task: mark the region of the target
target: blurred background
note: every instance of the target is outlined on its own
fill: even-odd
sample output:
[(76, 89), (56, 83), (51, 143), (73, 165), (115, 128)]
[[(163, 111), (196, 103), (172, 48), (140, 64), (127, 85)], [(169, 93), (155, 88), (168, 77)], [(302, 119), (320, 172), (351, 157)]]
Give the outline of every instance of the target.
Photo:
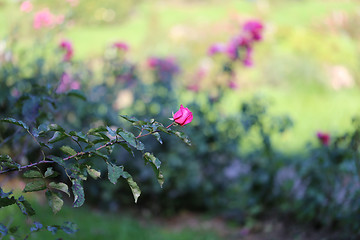
[[(87, 199), (84, 209), (72, 209), (70, 205), (54, 216), (41, 196), (30, 195), (39, 213), (36, 217), (44, 221), (60, 221), (70, 219), (78, 224), (80, 230), (72, 239), (97, 239), (101, 238), (122, 239), (350, 239), (359, 235), (360, 192), (359, 169), (360, 115), (360, 5), (358, 0), (155, 0), (151, 1), (79, 0), (45, 1), (41, 0), (23, 1), (0, 0), (0, 115), (21, 119), (36, 126), (45, 121), (60, 122), (70, 129), (85, 131), (96, 121), (112, 126), (126, 126), (118, 114), (132, 115), (140, 118), (154, 118), (165, 124), (170, 124), (169, 116), (183, 104), (194, 113), (194, 121), (183, 128), (193, 143), (190, 148), (175, 139), (165, 137), (164, 144), (144, 140), (164, 164), (165, 183), (162, 189), (158, 186), (151, 170), (145, 168), (142, 159), (132, 159), (126, 152), (114, 151), (112, 158), (126, 167), (140, 186), (142, 194), (137, 204), (133, 204), (132, 195), (125, 182), (113, 185), (106, 181), (106, 167), (98, 165), (103, 177), (99, 180), (89, 181), (85, 187)], [(23, 225), (22, 216), (12, 216), (16, 210), (4, 207), (0, 213), (1, 222), (13, 221)], [(2, 187), (9, 190), (23, 185), (21, 178), (8, 175), (2, 177)], [(0, 144), (0, 151), (16, 154), (22, 147), (16, 141)], [(80, 90), (89, 100), (60, 97), (73, 90)], [(46, 97), (55, 95), (61, 106), (48, 110)], [(13, 133), (3, 125), (0, 129), (1, 142)], [(17, 158), (21, 162), (31, 162), (32, 152), (26, 152)], [(38, 91), (34, 85), (46, 86), (46, 90)], [(44, 239), (44, 235), (38, 232), (34, 239)], [(27, 94), (32, 94), (30, 98), (21, 98)]]

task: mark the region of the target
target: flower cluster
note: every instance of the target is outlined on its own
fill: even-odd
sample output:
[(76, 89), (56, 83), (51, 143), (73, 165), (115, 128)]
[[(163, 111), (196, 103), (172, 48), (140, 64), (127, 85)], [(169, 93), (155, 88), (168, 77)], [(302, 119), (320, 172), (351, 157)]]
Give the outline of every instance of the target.
[(59, 85), (56, 90), (57, 93), (62, 93), (66, 92), (70, 90), (76, 90), (80, 89), (80, 83), (77, 81), (73, 79), (71, 75), (65, 72), (65, 73), (62, 74), (61, 80)]
[(167, 58), (161, 58), (151, 57), (147, 59), (147, 64), (150, 69), (154, 70), (159, 81), (167, 81), (171, 79), (179, 72), (179, 68), (174, 58), (169, 57)]
[(322, 144), (323, 145), (328, 146), (330, 141), (330, 135), (326, 133), (321, 132), (317, 132), (317, 137)]
[[(64, 15), (54, 15), (53, 13), (49, 12), (51, 11), (47, 8), (44, 9), (39, 11), (35, 13), (33, 21), (33, 28), (36, 29), (46, 28), (50, 28), (63, 23), (64, 21)], [(27, 6), (27, 9), (29, 9), (29, 6)]]
[(63, 40), (59, 45), (59, 47), (65, 50), (65, 54), (63, 58), (63, 60), (67, 62), (68, 61), (70, 61), (73, 56), (73, 51), (74, 53), (73, 48), (71, 42), (67, 40)]
[(223, 53), (227, 54), (230, 60), (233, 61), (240, 60), (246, 67), (252, 66), (252, 58), (253, 44), (258, 41), (262, 39), (263, 24), (258, 21), (247, 21), (244, 25), (240, 34), (231, 39), (227, 45), (220, 43), (213, 44), (208, 50), (208, 55), (212, 56), (216, 54)]
[(32, 11), (33, 7), (32, 3), (31, 2), (27, 0), (27, 1), (22, 2), (20, 6), (20, 10), (23, 12), (24, 12), (28, 13)]

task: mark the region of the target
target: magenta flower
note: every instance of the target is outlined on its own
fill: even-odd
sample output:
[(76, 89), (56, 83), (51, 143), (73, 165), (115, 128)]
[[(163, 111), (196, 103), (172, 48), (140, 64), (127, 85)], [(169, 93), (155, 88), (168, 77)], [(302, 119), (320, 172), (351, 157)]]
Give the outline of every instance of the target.
[(260, 41), (262, 38), (262, 32), (264, 28), (263, 24), (260, 22), (256, 20), (252, 20), (245, 23), (243, 27), (243, 31), (248, 35), (251, 40), (256, 41)]
[(64, 61), (70, 61), (73, 56), (73, 49), (72, 44), (71, 42), (67, 40), (63, 40), (63, 42), (62, 40), (59, 46), (61, 46), (59, 47), (65, 50), (65, 54), (63, 58)]
[(181, 105), (179, 110), (173, 115), (174, 121), (180, 125), (183, 126), (189, 123), (193, 120), (193, 115), (191, 111), (187, 108), (184, 108), (183, 105)]
[(32, 3), (29, 1), (25, 1), (21, 3), (20, 9), (23, 13), (24, 12), (28, 13), (32, 11), (33, 7)]
[(211, 45), (208, 50), (208, 55), (211, 56), (216, 55), (214, 54), (222, 53), (226, 51), (226, 46), (222, 43), (216, 43), (212, 45)]
[(158, 59), (154, 57), (149, 57), (147, 60), (147, 66), (150, 68), (154, 69), (158, 64)]
[(323, 145), (328, 146), (330, 141), (330, 135), (326, 133), (321, 132), (317, 132), (317, 137)]
[(125, 43), (123, 42), (115, 42), (113, 45), (113, 47), (121, 51), (124, 51), (125, 52), (129, 50), (129, 46)]
[(52, 27), (54, 23), (54, 15), (50, 12), (48, 8), (46, 8), (42, 10), (35, 13), (33, 23), (33, 27), (36, 29), (38, 29), (46, 27)]
[(233, 89), (237, 89), (238, 88), (238, 84), (233, 80), (231, 80), (228, 85), (229, 87), (229, 88)]

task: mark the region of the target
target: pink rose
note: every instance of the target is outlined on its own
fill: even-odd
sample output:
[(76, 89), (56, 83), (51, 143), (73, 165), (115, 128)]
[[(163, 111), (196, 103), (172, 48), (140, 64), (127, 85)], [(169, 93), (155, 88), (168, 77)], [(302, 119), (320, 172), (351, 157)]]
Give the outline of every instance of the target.
[(65, 53), (63, 59), (65, 61), (70, 61), (72, 59), (74, 52), (73, 47), (71, 42), (67, 40), (62, 40), (60, 44), (59, 43), (59, 47), (65, 50)]
[(191, 111), (187, 108), (184, 108), (183, 105), (181, 105), (179, 110), (173, 115), (174, 121), (182, 126), (187, 124), (191, 122), (193, 119), (193, 115)]
[(328, 146), (330, 141), (330, 135), (326, 133), (321, 132), (317, 132), (317, 137), (323, 145)]

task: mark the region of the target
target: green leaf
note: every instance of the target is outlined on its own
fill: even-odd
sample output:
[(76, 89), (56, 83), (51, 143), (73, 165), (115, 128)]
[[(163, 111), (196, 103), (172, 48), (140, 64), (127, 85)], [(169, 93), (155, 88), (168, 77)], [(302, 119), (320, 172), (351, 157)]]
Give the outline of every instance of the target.
[(187, 135), (182, 132), (171, 130), (171, 134), (172, 133), (179, 138), (185, 143), (190, 146), (191, 146), (191, 142)]
[(73, 193), (75, 198), (74, 199), (73, 207), (78, 207), (82, 206), (85, 201), (85, 197), (84, 190), (82, 184), (80, 180), (73, 180), (72, 183), (73, 183), (72, 188)]
[(136, 138), (133, 134), (133, 133), (123, 130), (119, 128), (117, 131), (118, 134), (127, 142), (132, 146), (139, 150), (144, 150), (144, 144), (137, 139)]
[(47, 168), (47, 169), (44, 175), (46, 177), (44, 178), (49, 178), (49, 177), (51, 178), (56, 177), (60, 174), (58, 172), (54, 171), (52, 167), (51, 167)]
[(70, 130), (69, 135), (76, 137), (77, 137), (77, 140), (80, 141), (87, 143), (88, 143), (88, 139), (86, 135), (80, 132), (71, 131)]
[(135, 157), (133, 150), (125, 143), (121, 143), (120, 141), (119, 145), (120, 145), (130, 154), (134, 157)]
[(66, 165), (65, 161), (61, 158), (56, 156), (51, 155), (46, 158), (50, 160), (51, 160), (62, 166), (65, 166)]
[(131, 116), (124, 115), (120, 115), (120, 117), (121, 117), (128, 121), (132, 123), (140, 121), (136, 118)]
[(71, 156), (76, 155), (77, 153), (76, 151), (69, 146), (62, 146), (60, 149), (65, 153)]
[(141, 195), (141, 191), (139, 187), (135, 181), (134, 181), (132, 177), (128, 172), (124, 171), (123, 173), (123, 177), (126, 178), (126, 179), (131, 190), (136, 204), (137, 202), (137, 201), (140, 195)]
[(101, 172), (91, 168), (90, 166), (87, 166), (87, 171), (92, 178), (96, 180), (97, 179), (101, 177)]
[(48, 142), (50, 143), (54, 143), (62, 140), (68, 137), (66, 134), (58, 131), (56, 131), (51, 139), (50, 138)]
[(107, 160), (109, 157), (108, 156), (103, 154), (98, 151), (91, 151), (91, 153), (105, 160)]
[(152, 154), (153, 153), (146, 152), (143, 156), (145, 160), (146, 163), (150, 163), (153, 169), (159, 183), (161, 188), (164, 182), (164, 178), (162, 172), (160, 171), (161, 161)]
[(0, 208), (5, 207), (12, 205), (16, 203), (16, 201), (14, 197), (9, 198), (7, 197), (3, 197), (5, 198), (0, 198)]
[(37, 179), (37, 180), (27, 183), (23, 191), (25, 192), (29, 192), (38, 191), (46, 189), (46, 184), (44, 180), (42, 179)]
[(68, 96), (73, 96), (78, 98), (84, 101), (88, 100), (86, 98), (86, 97), (83, 92), (82, 92), (78, 90), (71, 90), (65, 94)]
[(21, 166), (21, 165), (15, 162), (10, 156), (6, 155), (0, 155), (0, 168), (2, 171), (4, 167), (11, 168), (9, 169), (13, 169), (15, 168), (20, 170)]
[(90, 129), (89, 130), (87, 134), (91, 135), (95, 133), (101, 132), (105, 132), (107, 131), (106, 127), (102, 126), (99, 127)]
[(111, 128), (107, 126), (106, 128), (108, 132), (110, 135), (110, 136), (115, 137), (116, 135), (116, 131), (112, 130)]
[(30, 203), (22, 197), (20, 197), (18, 201), (16, 203), (19, 208), (24, 215), (31, 216), (35, 215), (35, 211), (32, 207)]
[(50, 187), (63, 192), (67, 194), (70, 198), (69, 188), (68, 190), (68, 185), (65, 185), (67, 184), (61, 182), (57, 183), (53, 182), (51, 182), (49, 183), (49, 187)]
[(47, 190), (46, 195), (49, 205), (51, 208), (54, 214), (55, 214), (60, 211), (63, 205), (63, 200), (61, 199), (61, 195), (59, 193), (55, 193)]
[(163, 144), (160, 134), (157, 132), (153, 133), (152, 135), (156, 137), (157, 141), (161, 144)]
[(23, 177), (28, 178), (43, 178), (43, 177), (42, 173), (37, 170), (30, 170), (26, 172), (23, 175)]
[(49, 131), (57, 131), (62, 133), (66, 133), (65, 132), (64, 128), (63, 128), (57, 124), (50, 124), (48, 127)]
[(13, 118), (3, 118), (1, 119), (0, 120), (0, 121), (5, 122), (6, 122), (17, 125), (27, 130), (29, 130), (29, 127), (23, 122), (19, 120), (17, 120)]
[(119, 178), (123, 173), (123, 167), (121, 166), (117, 166), (109, 162), (107, 162), (108, 170), (108, 178), (111, 183), (116, 184)]

